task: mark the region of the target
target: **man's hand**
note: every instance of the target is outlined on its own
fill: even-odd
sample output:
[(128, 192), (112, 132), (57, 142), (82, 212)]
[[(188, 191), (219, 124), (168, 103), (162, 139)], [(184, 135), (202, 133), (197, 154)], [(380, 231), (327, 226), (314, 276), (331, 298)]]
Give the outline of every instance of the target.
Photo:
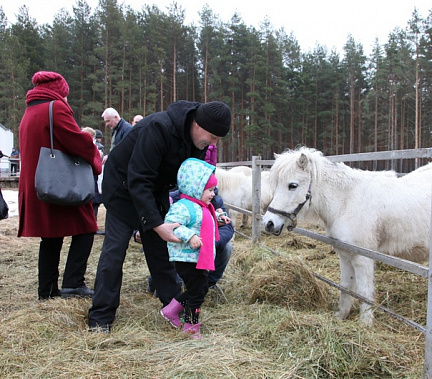
[(137, 231), (134, 236), (135, 242), (140, 243), (142, 243), (141, 236), (140, 237), (140, 233), (141, 232)]
[(178, 223), (164, 223), (152, 229), (165, 241), (178, 243), (182, 241), (173, 234), (173, 230), (180, 226), (180, 224)]

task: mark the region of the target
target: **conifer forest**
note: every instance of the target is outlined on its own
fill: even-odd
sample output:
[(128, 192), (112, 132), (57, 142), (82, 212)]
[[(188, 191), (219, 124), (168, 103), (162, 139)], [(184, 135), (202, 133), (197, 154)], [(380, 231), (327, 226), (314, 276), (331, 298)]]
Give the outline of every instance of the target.
[(72, 15), (63, 10), (56, 14), (51, 24), (39, 25), (24, 5), (20, 8), (16, 23), (11, 25), (0, 5), (0, 123), (12, 131), (18, 142), (19, 124), (25, 109), (25, 94), (32, 86), (31, 77), (38, 70), (55, 71), (64, 76), (71, 88), (68, 98), (78, 125), (101, 129), (105, 136), (105, 143), (109, 144), (110, 131), (105, 128), (101, 114), (106, 107), (114, 107), (127, 122), (136, 114), (146, 115), (165, 110), (172, 101), (181, 100), (205, 102), (215, 100), (225, 101), (232, 110), (233, 121), (230, 133), (219, 142), (219, 162), (250, 160), (253, 155), (260, 155), (264, 159), (273, 159), (273, 154), (300, 145), (317, 148), (328, 155), (431, 147), (432, 117), (432, 11), (423, 19), (414, 7), (408, 23), (388, 32), (388, 41), (381, 45), (376, 42), (369, 57), (365, 55), (363, 46), (348, 34), (342, 54), (328, 49), (323, 40), (311, 51), (303, 51), (293, 32), (288, 34), (284, 29), (275, 30), (266, 18), (258, 28), (246, 25), (237, 13), (228, 22), (220, 20), (208, 5), (202, 8), (198, 25), (185, 25), (185, 11), (176, 1), (164, 11), (144, 3), (139, 12), (115, 0), (100, 0), (95, 10), (84, 0), (75, 0)]

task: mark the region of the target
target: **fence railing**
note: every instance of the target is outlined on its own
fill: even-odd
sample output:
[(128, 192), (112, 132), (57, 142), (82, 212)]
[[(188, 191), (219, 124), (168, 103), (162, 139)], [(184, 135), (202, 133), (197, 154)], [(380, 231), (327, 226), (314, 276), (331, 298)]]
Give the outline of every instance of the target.
[(4, 177), (15, 176), (19, 176), (20, 170), (20, 158), (16, 158), (4, 157), (5, 158), (0, 158), (0, 175)]
[[(319, 279), (371, 305), (389, 314), (410, 326), (425, 334), (426, 341), (425, 346), (424, 378), (432, 379), (432, 221), (431, 224), (431, 246), (429, 254), (429, 268), (413, 262), (383, 254), (379, 252), (348, 244), (336, 239), (327, 237), (317, 233), (304, 229), (294, 227), (293, 232), (298, 233), (334, 246), (342, 248), (353, 253), (362, 255), (367, 257), (415, 274), (424, 277), (428, 279), (427, 300), (427, 307), (426, 328), (418, 324), (379, 305), (375, 304), (368, 299), (364, 299), (359, 295), (319, 275), (314, 275)], [(257, 243), (261, 241), (262, 216), (261, 215), (261, 172), (263, 167), (271, 167), (275, 160), (263, 160), (258, 156), (254, 156), (251, 161), (234, 162), (218, 164), (218, 167), (232, 167), (240, 165), (252, 166), (252, 212), (239, 208), (234, 205), (227, 203), (225, 204), (227, 208), (231, 208), (239, 212), (252, 216), (252, 242)], [(404, 150), (351, 154), (330, 156), (326, 157), (333, 162), (351, 162), (412, 159), (427, 158), (432, 158), (432, 148), (421, 148), (423, 149)]]

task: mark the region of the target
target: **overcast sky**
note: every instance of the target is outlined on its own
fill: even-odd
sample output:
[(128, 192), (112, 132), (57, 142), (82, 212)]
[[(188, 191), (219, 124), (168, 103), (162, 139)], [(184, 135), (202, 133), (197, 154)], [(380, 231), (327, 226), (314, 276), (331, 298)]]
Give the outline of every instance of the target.
[[(228, 23), (235, 12), (239, 13), (246, 25), (259, 27), (260, 22), (267, 16), (276, 30), (283, 27), (288, 34), (292, 31), (303, 51), (313, 50), (317, 43), (330, 49), (336, 48), (341, 53), (350, 33), (357, 43), (362, 43), (366, 54), (369, 54), (376, 38), (382, 46), (387, 40), (388, 35), (397, 27), (405, 28), (412, 15), (415, 7), (418, 11), (421, 17), (426, 19), (432, 8), (432, 2), (428, 0), (363, 0), (359, 1), (347, 0), (296, 0), (265, 0), (261, 1), (231, 0), (203, 1), (199, 0), (182, 0), (177, 2), (186, 12), (186, 24), (198, 23), (199, 17), (198, 12), (202, 10), (203, 6), (207, 3), (215, 14), (223, 21)], [(76, 4), (75, 0), (4, 0), (1, 5), (9, 21), (15, 24), (19, 7), (26, 4), (29, 8), (31, 17), (36, 19), (39, 24), (52, 23), (53, 17), (62, 7), (72, 14), (72, 5)], [(173, 1), (169, 0), (148, 1), (142, 0), (118, 0), (119, 4), (129, 5), (134, 9), (138, 11), (142, 9), (143, 4), (156, 4), (164, 13)], [(93, 12), (99, 0), (87, 0)]]

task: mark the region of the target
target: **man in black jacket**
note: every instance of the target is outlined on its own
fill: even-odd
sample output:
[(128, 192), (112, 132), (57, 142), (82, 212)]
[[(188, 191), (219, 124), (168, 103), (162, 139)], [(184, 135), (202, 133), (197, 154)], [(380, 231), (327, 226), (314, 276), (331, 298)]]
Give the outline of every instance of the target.
[(102, 186), (103, 202), (107, 210), (105, 230), (106, 234), (97, 270), (92, 306), (89, 311), (89, 325), (92, 330), (109, 332), (119, 305), (122, 279), (122, 268), (130, 238), (135, 229), (139, 229), (146, 259), (153, 282), (163, 306), (167, 305), (181, 290), (174, 267), (169, 261), (166, 241), (179, 242), (172, 232), (179, 224), (164, 224), (164, 217), (169, 207), (169, 189), (176, 185), (177, 171), (184, 160), (191, 157), (204, 159), (207, 148), (210, 144), (216, 144), (218, 140), (229, 132), (231, 121), (231, 112), (226, 104), (216, 101), (203, 104), (197, 102), (179, 101), (171, 104), (166, 111), (150, 115), (134, 126), (110, 154), (104, 169), (104, 178)]

